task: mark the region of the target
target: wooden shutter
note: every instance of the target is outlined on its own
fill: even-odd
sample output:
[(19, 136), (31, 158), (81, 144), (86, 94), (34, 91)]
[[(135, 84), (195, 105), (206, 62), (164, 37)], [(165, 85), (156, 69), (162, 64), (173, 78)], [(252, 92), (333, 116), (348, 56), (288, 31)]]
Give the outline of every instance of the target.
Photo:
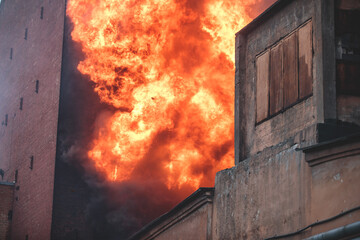
[(256, 110), (257, 110), (256, 121), (259, 122), (263, 120), (268, 117), (269, 97), (269, 57), (270, 55), (268, 50), (267, 52), (263, 54), (256, 59), (257, 78), (256, 87), (256, 101), (257, 105)]
[(299, 85), (299, 98), (303, 98), (311, 94), (313, 89), (312, 72), (312, 25), (310, 21), (306, 25), (299, 29)]
[(270, 115), (272, 115), (282, 110), (283, 106), (283, 93), (282, 62), (282, 45), (277, 45), (271, 49), (270, 58)]
[(288, 38), (284, 39), (283, 44), (283, 70), (284, 92), (284, 106), (285, 108), (296, 102), (298, 98), (298, 80), (297, 67), (298, 63), (297, 59), (297, 38), (296, 33), (292, 33)]

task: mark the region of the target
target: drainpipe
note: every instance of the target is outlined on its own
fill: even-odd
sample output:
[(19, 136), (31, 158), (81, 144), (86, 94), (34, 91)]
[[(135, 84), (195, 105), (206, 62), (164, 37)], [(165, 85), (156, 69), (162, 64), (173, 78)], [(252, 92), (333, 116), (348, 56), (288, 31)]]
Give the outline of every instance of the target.
[[(360, 221), (334, 229), (327, 232), (322, 233), (311, 237), (304, 240), (336, 240), (347, 237), (355, 236), (359, 234), (360, 234)], [(356, 239), (360, 239), (360, 238), (356, 238)]]

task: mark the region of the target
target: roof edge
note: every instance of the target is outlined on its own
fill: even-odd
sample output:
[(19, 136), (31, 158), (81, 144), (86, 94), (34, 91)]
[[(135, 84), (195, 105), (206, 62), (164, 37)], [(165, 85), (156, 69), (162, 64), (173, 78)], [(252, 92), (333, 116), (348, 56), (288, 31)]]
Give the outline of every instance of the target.
[(12, 182), (6, 182), (0, 181), (0, 185), (14, 186), (15, 184)]
[[(170, 218), (183, 210), (188, 205), (192, 203), (196, 200), (200, 198), (205, 196), (213, 198), (212, 197), (214, 196), (214, 192), (215, 188), (208, 188), (202, 187), (197, 190), (177, 205), (172, 209), (166, 213), (157, 218), (146, 225), (137, 232), (128, 238), (128, 240), (137, 239), (145, 235), (157, 226), (166, 221), (166, 219), (170, 219)], [(200, 207), (202, 206), (201, 204)]]
[(275, 2), (257, 17), (244, 27), (235, 34), (236, 36), (238, 35), (242, 35), (247, 34), (251, 31), (258, 25), (265, 21), (273, 15), (278, 11), (288, 4), (292, 2), (294, 0), (278, 0)]

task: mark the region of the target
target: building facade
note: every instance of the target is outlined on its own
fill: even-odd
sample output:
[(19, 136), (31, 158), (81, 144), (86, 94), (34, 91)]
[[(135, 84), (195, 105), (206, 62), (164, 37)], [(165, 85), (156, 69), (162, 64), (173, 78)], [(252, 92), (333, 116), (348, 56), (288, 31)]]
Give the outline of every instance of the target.
[[(76, 65), (79, 58), (78, 50), (71, 40), (70, 33), (72, 27), (65, 14), (66, 0), (36, 0), (32, 1), (12, 0), (2, 0), (0, 4), (0, 156), (0, 191), (7, 194), (1, 196), (1, 206), (5, 206), (1, 213), (0, 239), (38, 240), (47, 239), (92, 239), (92, 231), (85, 219), (90, 190), (82, 178), (81, 169), (70, 163), (71, 159), (63, 153), (76, 139), (71, 136), (82, 129), (80, 121), (90, 117), (82, 112), (78, 101), (74, 101), (74, 96), (85, 95), (89, 92), (78, 93), (80, 83), (87, 80), (77, 76), (75, 83)], [(75, 114), (85, 114), (76, 120)], [(87, 101), (88, 97), (83, 97), (81, 101)], [(12, 206), (7, 206), (9, 198)]]
[[(357, 184), (360, 180), (360, 72), (360, 33), (355, 23), (360, 22), (360, 6), (357, 0), (279, 0), (236, 35), (235, 110), (235, 167), (218, 172), (214, 188), (201, 188), (169, 212), (155, 220), (130, 238), (136, 239), (352, 239), (360, 236), (360, 194)], [(72, 159), (81, 160), (83, 156), (71, 155), (73, 145), (86, 150), (90, 126), (101, 106), (86, 78), (75, 69), (82, 56), (80, 47), (70, 39), (72, 26), (65, 14), (66, 0), (36, 0), (32, 1), (2, 0), (0, 4), (0, 184), (0, 239), (68, 239), (106, 239), (106, 226), (89, 223), (87, 217), (91, 191), (82, 178), (83, 174)]]

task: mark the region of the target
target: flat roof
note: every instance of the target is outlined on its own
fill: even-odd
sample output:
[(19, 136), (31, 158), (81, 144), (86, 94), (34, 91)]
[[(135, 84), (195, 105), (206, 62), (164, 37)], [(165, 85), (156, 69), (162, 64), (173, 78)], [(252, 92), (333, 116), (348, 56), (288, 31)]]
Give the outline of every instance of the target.
[(235, 34), (238, 35), (245, 35), (247, 34), (254, 29), (259, 25), (275, 14), (277, 12), (283, 8), (285, 6), (295, 0), (278, 0), (274, 3), (257, 17), (247, 25)]

